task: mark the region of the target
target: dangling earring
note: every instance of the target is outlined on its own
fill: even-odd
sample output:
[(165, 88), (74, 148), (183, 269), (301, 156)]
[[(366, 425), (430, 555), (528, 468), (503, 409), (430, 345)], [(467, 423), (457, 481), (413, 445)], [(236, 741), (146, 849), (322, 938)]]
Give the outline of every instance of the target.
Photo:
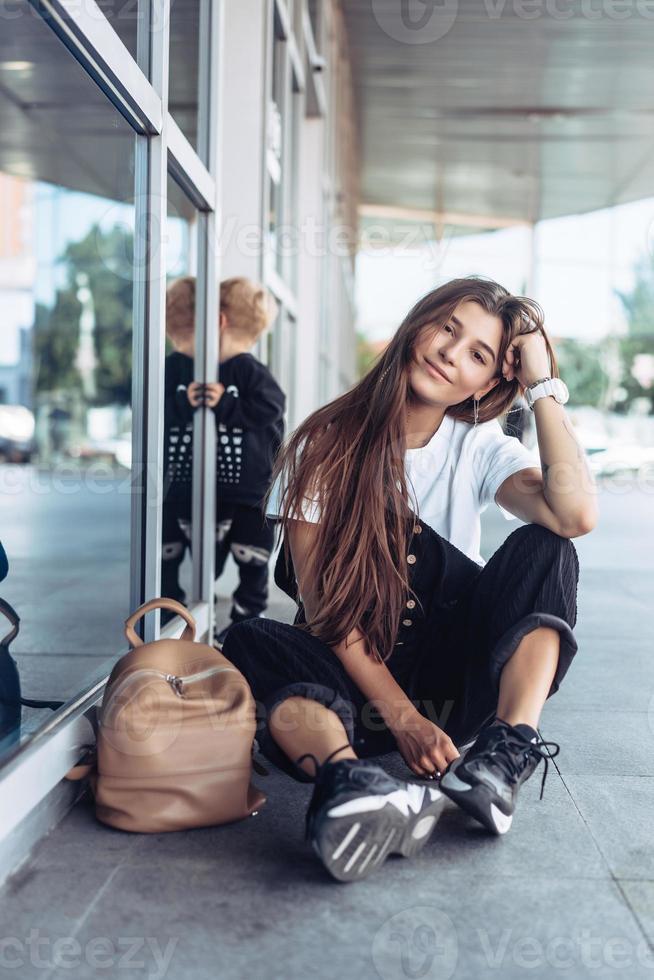
[(387, 367), (382, 373), (378, 379), (378, 383), (382, 383), (381, 382), (388, 373), (391, 367)]
[(476, 427), (478, 423), (478, 409), (479, 401), (473, 397), (474, 420), (474, 427)]

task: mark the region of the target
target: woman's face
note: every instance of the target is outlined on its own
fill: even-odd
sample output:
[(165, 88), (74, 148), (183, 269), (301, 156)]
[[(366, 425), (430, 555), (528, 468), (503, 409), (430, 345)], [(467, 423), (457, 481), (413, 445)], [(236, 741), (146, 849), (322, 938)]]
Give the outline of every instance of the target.
[[(502, 372), (498, 357), (503, 332), (500, 318), (488, 313), (475, 301), (463, 301), (456, 308), (453, 314), (439, 331), (427, 325), (418, 338), (409, 375), (410, 385), (414, 393), (421, 401), (450, 406), (463, 402), (473, 394), (480, 399), (497, 383)], [(437, 367), (446, 377), (438, 376)]]

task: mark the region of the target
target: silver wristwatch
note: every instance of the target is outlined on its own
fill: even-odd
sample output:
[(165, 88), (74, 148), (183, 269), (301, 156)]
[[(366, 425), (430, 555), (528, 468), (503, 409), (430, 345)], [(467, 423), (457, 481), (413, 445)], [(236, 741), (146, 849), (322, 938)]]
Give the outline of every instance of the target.
[(569, 398), (569, 392), (565, 383), (560, 378), (543, 378), (527, 387), (524, 394), (529, 409), (533, 412), (533, 408), (535, 401), (543, 397), (552, 395), (559, 404), (565, 404)]

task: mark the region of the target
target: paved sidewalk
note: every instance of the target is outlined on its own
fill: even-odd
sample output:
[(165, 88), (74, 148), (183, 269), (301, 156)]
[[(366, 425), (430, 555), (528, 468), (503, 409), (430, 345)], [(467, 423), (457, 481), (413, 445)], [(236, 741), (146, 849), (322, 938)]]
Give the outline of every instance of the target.
[[(393, 857), (370, 879), (344, 886), (329, 879), (302, 839), (304, 812), (311, 790), (276, 771), (258, 780), (269, 800), (256, 817), (236, 825), (168, 835), (128, 835), (97, 824), (88, 801), (78, 805), (0, 892), (2, 915), (0, 974), (29, 978), (148, 977), (193, 980), (257, 978), (355, 977), (359, 980), (518, 978), (654, 977), (654, 630), (652, 625), (654, 512), (651, 494), (602, 494), (600, 526), (591, 535), (575, 540), (581, 563), (577, 656), (560, 691), (547, 703), (540, 728), (544, 737), (561, 743), (561, 753), (551, 765), (542, 802), (538, 798), (542, 769), (525, 785), (513, 827), (505, 838), (493, 838), (449, 803), (427, 847), (412, 861)], [(519, 523), (505, 522), (495, 509), (485, 522), (483, 553), (487, 556)], [(292, 616), (292, 605), (276, 591), (269, 615), (282, 619)], [(383, 758), (391, 771), (407, 773), (398, 754)], [(48, 965), (58, 953), (61, 965)]]

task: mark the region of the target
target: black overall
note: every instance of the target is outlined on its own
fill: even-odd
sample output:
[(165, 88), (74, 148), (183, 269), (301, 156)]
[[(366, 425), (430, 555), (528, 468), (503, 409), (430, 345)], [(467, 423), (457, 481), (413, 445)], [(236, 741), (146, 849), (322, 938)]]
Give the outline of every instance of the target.
[[(420, 712), (444, 730), (458, 746), (471, 740), (496, 711), (501, 671), (525, 634), (539, 627), (552, 627), (560, 632), (560, 654), (557, 670), (548, 697), (557, 691), (578, 647), (573, 631), (577, 616), (578, 557), (572, 542), (537, 524), (521, 525), (510, 535), (482, 568), (422, 521), (416, 520), (409, 538), (407, 558), (411, 585), (421, 602), (409, 598), (388, 668)], [(289, 696), (300, 695), (330, 707), (339, 715), (356, 753), (361, 757), (380, 755), (398, 748), (394, 737), (376, 710), (353, 682), (328, 644), (293, 625), (269, 619), (253, 619), (232, 625), (226, 637), (222, 652), (247, 678), (257, 704), (257, 739), (263, 755), (301, 782), (314, 780), (283, 753), (270, 734), (267, 721), (274, 707)], [(279, 552), (274, 575), (276, 583), (297, 602), (298, 594), (294, 569), (285, 567), (283, 547)], [(304, 610), (300, 604), (294, 623), (304, 622)]]

